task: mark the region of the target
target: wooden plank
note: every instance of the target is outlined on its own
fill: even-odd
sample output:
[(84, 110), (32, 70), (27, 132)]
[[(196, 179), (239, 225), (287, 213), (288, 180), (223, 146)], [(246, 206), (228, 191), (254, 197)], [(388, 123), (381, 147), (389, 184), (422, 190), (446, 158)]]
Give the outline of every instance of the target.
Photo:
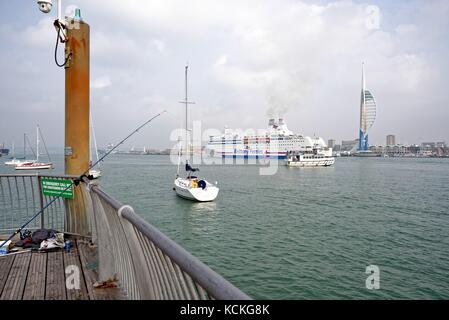
[[(71, 288), (66, 286), (67, 296), (67, 300), (88, 300), (89, 298), (87, 291), (82, 267), (81, 266), (79, 255), (76, 243), (76, 241), (71, 241), (74, 245), (70, 250), (70, 252), (63, 252), (64, 263), (65, 269), (70, 266), (75, 266), (79, 275), (79, 289)], [(69, 274), (65, 274), (65, 281), (69, 280), (70, 283), (73, 283), (67, 278), (74, 274), (72, 270)]]
[(27, 252), (22, 254), (17, 254), (14, 260), (13, 264), (11, 268), (1, 295), (0, 300), (21, 300), (23, 296), (24, 289), (31, 257), (31, 252)]
[(86, 284), (86, 288), (88, 293), (89, 299), (94, 300), (119, 300), (124, 299), (122, 292), (119, 288), (94, 288), (94, 284), (98, 278), (98, 258), (97, 251), (96, 247), (92, 248), (86, 243), (82, 241), (78, 240), (77, 244), (81, 265), (82, 266)]
[(46, 285), (45, 300), (66, 300), (67, 298), (66, 294), (65, 277), (64, 266), (63, 261), (62, 250), (57, 250), (59, 251), (48, 252), (47, 255)]
[(3, 289), (5, 285), (12, 266), (15, 258), (15, 255), (6, 255), (0, 257), (0, 296), (1, 296)]
[(31, 260), (24, 292), (23, 299), (26, 300), (44, 300), (45, 298), (46, 275), (47, 257), (47, 253), (43, 252), (33, 252), (31, 255)]

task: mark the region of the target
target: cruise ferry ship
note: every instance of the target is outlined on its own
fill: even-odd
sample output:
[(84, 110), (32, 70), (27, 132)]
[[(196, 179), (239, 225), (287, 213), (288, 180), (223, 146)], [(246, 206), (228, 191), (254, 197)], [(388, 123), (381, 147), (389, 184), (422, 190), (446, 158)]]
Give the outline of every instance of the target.
[(265, 131), (257, 134), (242, 134), (226, 128), (224, 134), (217, 136), (210, 136), (209, 140), (206, 147), (206, 152), (210, 155), (215, 157), (232, 158), (254, 158), (258, 159), (269, 158), (286, 159), (288, 152), (311, 152), (314, 150), (328, 149), (325, 141), (320, 137), (309, 137), (294, 133), (288, 129), (283, 118), (276, 119), (273, 118), (269, 120), (268, 127)]

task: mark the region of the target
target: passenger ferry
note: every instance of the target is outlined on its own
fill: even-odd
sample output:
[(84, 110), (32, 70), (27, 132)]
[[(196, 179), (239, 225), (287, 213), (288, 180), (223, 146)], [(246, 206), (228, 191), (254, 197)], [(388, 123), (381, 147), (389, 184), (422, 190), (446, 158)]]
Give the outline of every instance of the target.
[(328, 147), (322, 137), (309, 137), (294, 133), (288, 129), (283, 118), (275, 119), (273, 118), (269, 120), (268, 129), (260, 133), (244, 134), (226, 128), (224, 134), (216, 136), (210, 136), (205, 152), (214, 157), (233, 158), (254, 158), (258, 159), (269, 158), (286, 159), (288, 151), (299, 152), (311, 152), (315, 149), (320, 150)]
[(316, 150), (316, 149), (311, 152), (300, 153), (290, 152), (288, 153), (286, 161), (287, 166), (292, 167), (317, 167), (322, 166), (327, 167), (332, 165), (335, 163), (335, 159), (332, 155), (332, 151), (329, 147), (321, 150)]

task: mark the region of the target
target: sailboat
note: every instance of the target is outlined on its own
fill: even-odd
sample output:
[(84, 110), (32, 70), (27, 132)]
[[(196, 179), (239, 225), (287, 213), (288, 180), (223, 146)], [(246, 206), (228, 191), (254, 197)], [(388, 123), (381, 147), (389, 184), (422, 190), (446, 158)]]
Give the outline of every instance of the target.
[[(23, 157), (15, 157), (15, 152), (14, 143), (13, 146), (13, 156), (10, 161), (6, 161), (4, 164), (8, 166), (16, 166), (26, 162), (35, 161), (33, 160), (25, 160), (26, 158), (26, 135), (24, 132), (24, 146)], [(34, 155), (34, 151), (32, 149), (32, 151)], [(25, 161), (22, 161), (23, 160)]]
[(39, 142), (40, 144), (39, 136), (41, 136), (42, 137), (42, 141), (46, 150), (47, 155), (50, 160), (50, 157), (44, 140), (43, 139), (39, 126), (37, 126), (37, 131), (36, 152), (36, 160), (33, 160), (25, 161), (15, 166), (16, 171), (17, 170), (32, 170), (51, 169), (52, 167), (52, 163), (50, 162), (39, 162)]
[(188, 149), (188, 123), (187, 110), (189, 102), (188, 103), (187, 86), (188, 65), (185, 68), (185, 101), (181, 101), (185, 104), (185, 126), (186, 134), (184, 155), (186, 156), (185, 163), (185, 169), (187, 173), (187, 177), (185, 178), (180, 177), (179, 173), (180, 169), (182, 150), (182, 144), (181, 139), (179, 139), (178, 160), (178, 167), (176, 177), (174, 181), (174, 189), (177, 195), (183, 198), (199, 202), (207, 202), (215, 200), (218, 195), (219, 189), (215, 184), (212, 184), (205, 180), (191, 174), (200, 170), (197, 168), (192, 168), (189, 164), (187, 158), (189, 154)]
[[(92, 133), (91, 137), (94, 143), (94, 147), (96, 156), (96, 161), (98, 162), (99, 157), (95, 133), (92, 118), (92, 116), (90, 116), (91, 128)], [(100, 177), (101, 177), (100, 163), (98, 163), (98, 169), (89, 169), (89, 175), (92, 176), (93, 179), (97, 179)], [(90, 160), (90, 165), (92, 165), (92, 160)]]

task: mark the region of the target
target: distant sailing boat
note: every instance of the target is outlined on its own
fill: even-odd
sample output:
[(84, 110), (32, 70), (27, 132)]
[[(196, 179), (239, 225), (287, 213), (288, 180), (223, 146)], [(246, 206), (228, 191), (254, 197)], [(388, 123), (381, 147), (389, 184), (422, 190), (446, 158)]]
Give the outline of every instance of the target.
[[(93, 122), (92, 120), (92, 116), (90, 114), (91, 130), (92, 132), (91, 139), (94, 143), (94, 147), (96, 156), (96, 160), (97, 162), (99, 158), (97, 144), (96, 139)], [(89, 169), (89, 175), (92, 176), (93, 179), (97, 179), (100, 177), (101, 177), (100, 163), (97, 164), (97, 169)], [(90, 165), (92, 165), (92, 158), (91, 156)]]
[(39, 136), (41, 136), (47, 155), (50, 161), (51, 161), (46, 145), (41, 132), (39, 126), (37, 126), (37, 131), (36, 152), (36, 160), (33, 160), (25, 161), (15, 166), (16, 171), (17, 170), (32, 170), (51, 169), (52, 167), (52, 162), (39, 162), (39, 142), (40, 144)]
[[(25, 160), (26, 158), (26, 135), (24, 132), (24, 141), (23, 139), (24, 146), (23, 157), (15, 157), (15, 146), (13, 142), (13, 156), (10, 161), (6, 161), (4, 164), (8, 166), (16, 166), (25, 162), (33, 161), (35, 160)], [(32, 149), (32, 151), (34, 155), (34, 151)], [(25, 161), (20, 161), (23, 160)]]
[(182, 144), (181, 139), (179, 140), (178, 167), (176, 177), (174, 181), (174, 189), (179, 197), (200, 202), (206, 202), (215, 200), (218, 195), (219, 189), (217, 186), (190, 174), (193, 172), (199, 171), (199, 169), (190, 167), (187, 159), (189, 154), (188, 149), (188, 125), (187, 108), (189, 103), (187, 93), (187, 81), (188, 65), (185, 68), (185, 101), (181, 101), (185, 104), (186, 117), (185, 122), (186, 137), (185, 144), (185, 169), (188, 173), (187, 178), (181, 178), (179, 174), (182, 150)]

